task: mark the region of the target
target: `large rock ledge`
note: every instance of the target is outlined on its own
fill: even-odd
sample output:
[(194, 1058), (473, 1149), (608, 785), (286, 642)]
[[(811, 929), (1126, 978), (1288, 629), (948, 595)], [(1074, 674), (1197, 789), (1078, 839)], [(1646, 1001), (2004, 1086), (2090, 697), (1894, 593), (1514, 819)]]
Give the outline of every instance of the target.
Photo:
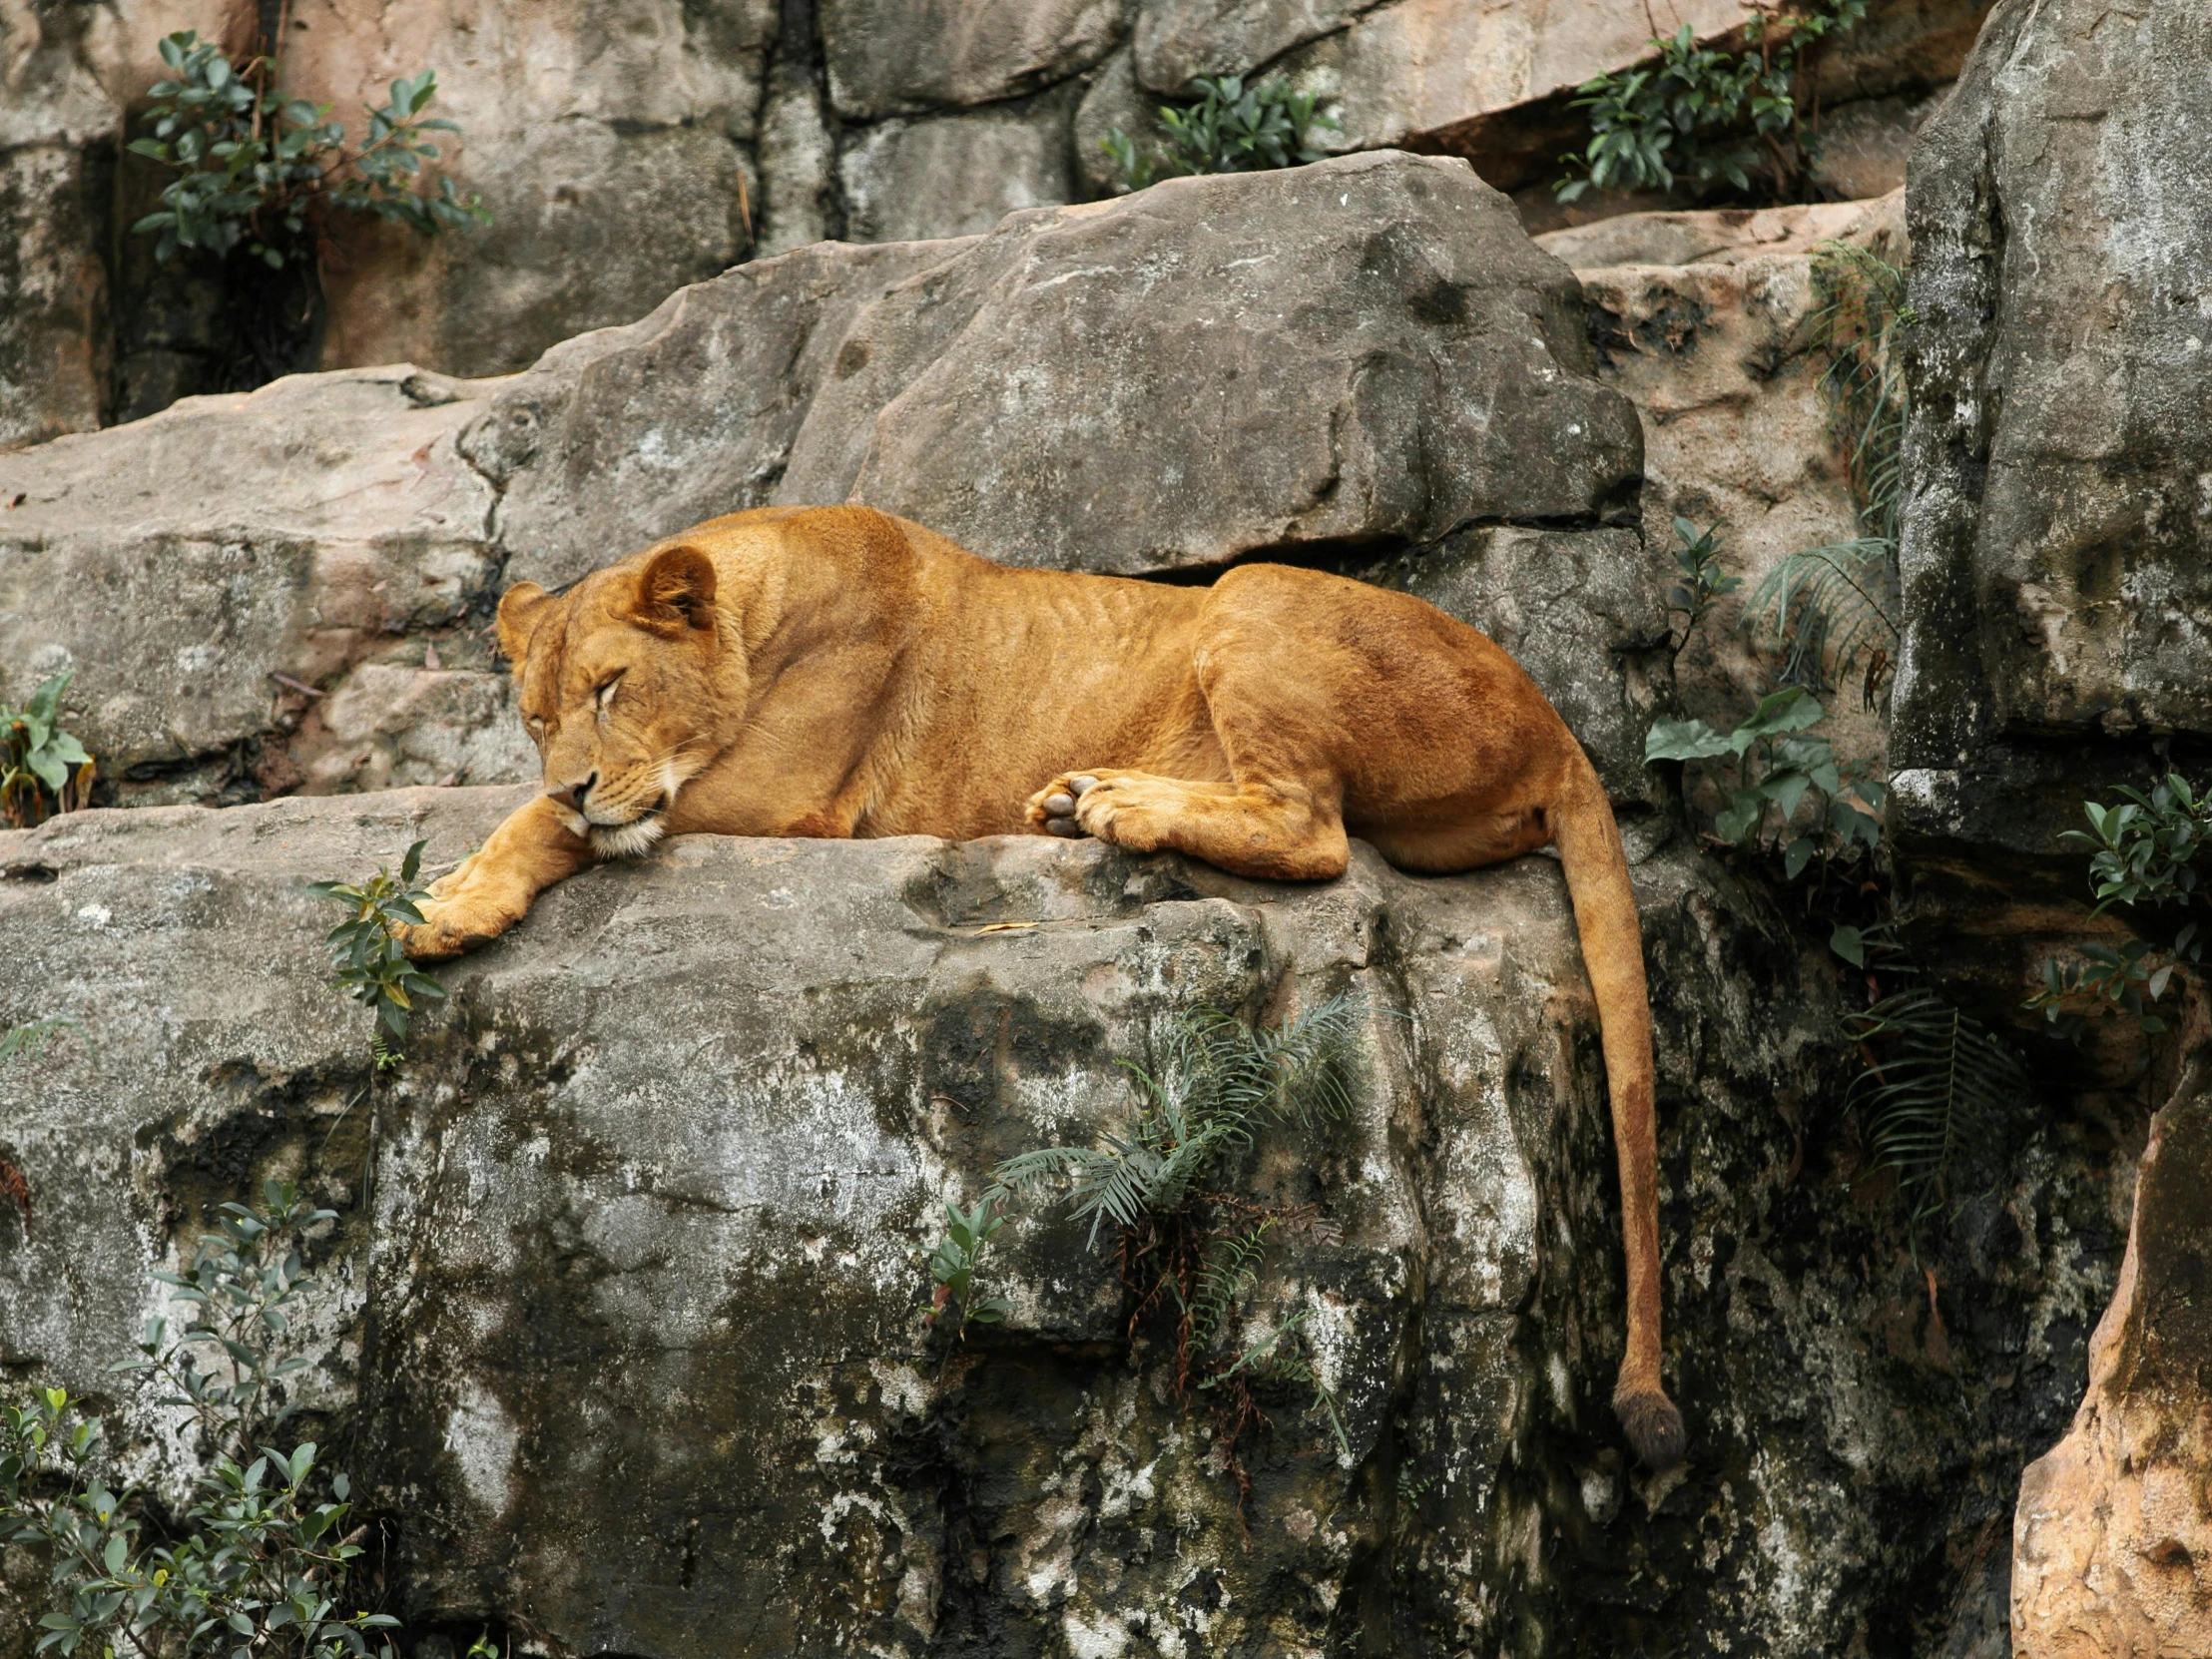
[[(679, 838), (642, 865), (596, 868), (550, 892), (516, 933), (448, 971), (452, 994), (371, 1111), (365, 1017), (321, 986), (314, 876), (358, 872), (424, 834), (433, 862), (459, 857), (520, 796), (514, 790), (422, 790), (252, 807), (88, 812), (0, 837), (0, 1018), (66, 1013), (82, 1023), (40, 1061), (0, 1071), (0, 1151), (27, 1171), (40, 1203), (34, 1232), (0, 1218), (0, 1364), (9, 1380), (96, 1388), (150, 1307), (143, 1270), (195, 1232), (201, 1209), (275, 1171), (299, 1175), (338, 1210), (315, 1327), (332, 1359), (345, 1459), (393, 1525), (395, 1592), (416, 1629), (471, 1635), (488, 1618), (544, 1655), (1046, 1653), (1632, 1650), (1817, 1655), (1850, 1634), (1950, 1616), (1946, 1556), (2003, 1509), (2027, 1439), (2046, 1445), (2078, 1389), (2080, 1330), (2105, 1294), (2095, 1181), (2031, 1145), (2003, 1191), (1961, 1226), (1985, 1264), (1981, 1308), (1938, 1355), (1916, 1321), (1927, 1292), (1837, 1188), (1821, 1127), (1820, 1002), (1784, 931), (1691, 851), (1662, 845), (1637, 865), (1660, 1019), (1671, 1378), (1694, 1425), (1687, 1473), (1653, 1483), (1626, 1470), (1605, 1398), (1620, 1345), (1617, 1223), (1593, 1016), (1556, 865), (1539, 857), (1466, 878), (1409, 879), (1362, 850), (1343, 880), (1304, 888), (1249, 883), (1185, 861), (1026, 837), (963, 844)], [(926, 1281), (909, 1254), (932, 1236), (938, 1197), (974, 1194), (996, 1158), (1121, 1123), (1131, 1106), (1113, 1059), (1141, 1053), (1161, 1017), (1201, 1001), (1269, 1016), (1345, 988), (1371, 1008), (1355, 1117), (1311, 1143), (1263, 1142), (1249, 1179), (1324, 1207), (1329, 1226), (1269, 1262), (1263, 1305), (1308, 1310), (1320, 1365), (1343, 1398), (1353, 1456), (1289, 1400), (1253, 1464), (1248, 1536), (1201, 1426), (1124, 1348), (1112, 1267), (1064, 1220), (1020, 1220), (992, 1271), (1015, 1316), (954, 1350), (920, 1328)], [(119, 1397), (113, 1421), (149, 1477), (179, 1476), (154, 1412)]]

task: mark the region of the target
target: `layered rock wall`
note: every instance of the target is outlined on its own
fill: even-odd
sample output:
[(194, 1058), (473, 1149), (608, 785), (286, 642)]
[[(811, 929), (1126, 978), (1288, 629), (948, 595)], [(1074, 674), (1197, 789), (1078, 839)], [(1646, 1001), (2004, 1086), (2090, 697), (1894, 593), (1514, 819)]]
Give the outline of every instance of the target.
[[(1654, 28), (1727, 36), (1747, 14), (1734, 0), (1586, 4), (1318, 0), (1228, 6), (1192, 0), (989, 0), (982, 4), (886, 4), (879, 0), (744, 0), (710, 8), (637, 0), (612, 7), (455, 0), (373, 9), (301, 0), (282, 9), (286, 84), (352, 118), (396, 76), (436, 69), (440, 110), (461, 124), (440, 162), (485, 196), (494, 224), (435, 244), (370, 223), (336, 222), (317, 277), (324, 306), (320, 335), (283, 344), (293, 366), (340, 367), (404, 361), (467, 377), (518, 370), (571, 334), (638, 319), (676, 289), (741, 262), (836, 237), (873, 243), (982, 234), (1007, 213), (1107, 194), (1103, 135), (1116, 124), (1151, 142), (1156, 109), (1200, 73), (1287, 75), (1342, 115), (1329, 148), (1404, 147), (1468, 156), (1501, 188), (1546, 184), (1578, 120), (1564, 106), (1577, 82), (1644, 57)], [(198, 268), (158, 271), (128, 227), (150, 207), (165, 176), (123, 150), (159, 68), (157, 40), (187, 26), (242, 53), (277, 20), (236, 0), (115, 0), (59, 8), (12, 0), (0, 9), (0, 211), (8, 230), (0, 293), (0, 447), (151, 413), (181, 395), (255, 383), (272, 371), (239, 355), (234, 297)], [(1887, 0), (1821, 67), (1821, 95), (1838, 129), (1828, 195), (1873, 195), (1902, 181), (1902, 146), (1925, 94), (1952, 75), (1981, 10), (1974, 0)]]

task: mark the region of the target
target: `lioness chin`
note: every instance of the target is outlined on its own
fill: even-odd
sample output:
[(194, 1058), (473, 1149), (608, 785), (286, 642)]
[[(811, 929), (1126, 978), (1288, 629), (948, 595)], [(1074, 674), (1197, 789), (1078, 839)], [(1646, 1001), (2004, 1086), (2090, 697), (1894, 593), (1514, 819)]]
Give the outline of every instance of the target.
[(1421, 601), (1323, 573), (1266, 564), (1237, 567), (1206, 589), (997, 566), (916, 525), (861, 507), (758, 510), (715, 520), (588, 576), (558, 598), (527, 582), (503, 595), (497, 625), (544, 768), (545, 794), (511, 816), (473, 856), (435, 884), (423, 925), (403, 932), (410, 955), (444, 957), (495, 937), (521, 918), (538, 892), (596, 858), (642, 854), (663, 835), (696, 831), (771, 836), (1089, 834), (1139, 851), (1171, 847), (1249, 876), (1312, 880), (1341, 874), (1357, 834), (1404, 869), (1458, 872), (1557, 844), (1598, 1006), (1622, 1190), (1630, 1331), (1614, 1403), (1638, 1456), (1659, 1469), (1681, 1460), (1684, 1423), (1661, 1386), (1652, 1042), (1638, 920), (1616, 824), (1588, 759), (1532, 681), (1497, 645)]

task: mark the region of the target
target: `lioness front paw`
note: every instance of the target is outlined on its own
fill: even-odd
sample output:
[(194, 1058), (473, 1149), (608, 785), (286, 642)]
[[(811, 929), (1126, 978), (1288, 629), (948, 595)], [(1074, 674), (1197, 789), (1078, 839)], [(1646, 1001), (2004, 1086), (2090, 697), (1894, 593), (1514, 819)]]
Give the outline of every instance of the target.
[(458, 896), (433, 899), (419, 906), (425, 921), (420, 925), (401, 924), (394, 931), (406, 956), (415, 961), (438, 960), (453, 957), (495, 938), (519, 918), (498, 907)]

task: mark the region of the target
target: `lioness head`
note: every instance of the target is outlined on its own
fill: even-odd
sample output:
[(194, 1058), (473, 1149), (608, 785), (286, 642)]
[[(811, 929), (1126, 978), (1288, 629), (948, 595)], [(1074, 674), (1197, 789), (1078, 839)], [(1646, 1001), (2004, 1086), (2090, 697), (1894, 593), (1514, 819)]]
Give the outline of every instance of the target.
[(715, 714), (725, 701), (717, 670), (724, 646), (713, 562), (692, 545), (660, 548), (641, 564), (629, 562), (592, 574), (557, 599), (535, 583), (520, 583), (503, 594), (496, 617), (501, 648), (512, 664), (525, 726), (543, 758), (545, 791), (571, 814), (572, 827), (604, 856), (635, 856), (654, 844), (680, 792), (721, 747)]

